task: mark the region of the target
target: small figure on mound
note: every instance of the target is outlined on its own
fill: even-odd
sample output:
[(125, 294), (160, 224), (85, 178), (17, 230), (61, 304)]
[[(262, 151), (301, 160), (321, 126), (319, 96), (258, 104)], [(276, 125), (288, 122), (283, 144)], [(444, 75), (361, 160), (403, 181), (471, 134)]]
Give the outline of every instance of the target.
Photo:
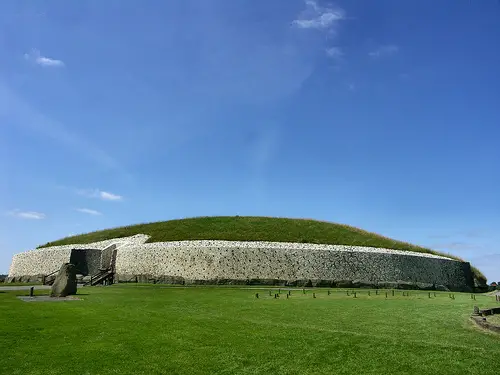
[(65, 297), (69, 295), (73, 295), (77, 293), (76, 269), (74, 265), (69, 263), (64, 263), (61, 267), (52, 287), (50, 297)]

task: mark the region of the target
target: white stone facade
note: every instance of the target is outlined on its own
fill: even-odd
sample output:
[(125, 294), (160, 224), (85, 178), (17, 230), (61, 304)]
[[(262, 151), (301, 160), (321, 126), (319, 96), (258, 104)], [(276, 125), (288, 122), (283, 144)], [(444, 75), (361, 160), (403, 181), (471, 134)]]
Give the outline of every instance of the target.
[(138, 235), (130, 237), (109, 240), (91, 244), (58, 246), (34, 250), (15, 255), (8, 276), (13, 277), (42, 274), (52, 272), (69, 259), (71, 249), (85, 248), (102, 249), (116, 243), (117, 251), (115, 272), (118, 280), (123, 281), (140, 276), (141, 280), (148, 279), (159, 280), (173, 278), (187, 282), (217, 282), (221, 280), (249, 281), (270, 280), (293, 283), (299, 280), (326, 281), (324, 282), (355, 281), (368, 284), (399, 283), (413, 283), (441, 285), (454, 290), (467, 290), (471, 285), (472, 275), (469, 264), (441, 256), (428, 254), (386, 249), (353, 246), (292, 243), (225, 241), (210, 240), (146, 243), (148, 235)]

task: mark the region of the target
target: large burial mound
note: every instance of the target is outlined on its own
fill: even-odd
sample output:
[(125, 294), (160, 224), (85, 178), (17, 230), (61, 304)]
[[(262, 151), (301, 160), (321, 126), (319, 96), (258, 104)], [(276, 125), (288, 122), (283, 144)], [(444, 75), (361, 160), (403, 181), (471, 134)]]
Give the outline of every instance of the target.
[(263, 217), (202, 217), (144, 224), (116, 228), (68, 237), (43, 245), (36, 249), (15, 255), (9, 273), (9, 280), (22, 280), (49, 274), (66, 262), (76, 263), (83, 275), (91, 275), (104, 269), (112, 269), (115, 281), (146, 281), (176, 283), (234, 283), (392, 287), (430, 289), (473, 290), (475, 286), (485, 284), (485, 278), (481, 273), (462, 260), (421, 247), (395, 240), (349, 226), (313, 220)]

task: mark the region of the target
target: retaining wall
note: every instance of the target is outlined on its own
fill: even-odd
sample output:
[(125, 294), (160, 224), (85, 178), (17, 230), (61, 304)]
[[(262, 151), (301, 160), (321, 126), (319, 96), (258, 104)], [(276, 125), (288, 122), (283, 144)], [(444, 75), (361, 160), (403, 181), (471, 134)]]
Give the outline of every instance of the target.
[[(161, 282), (196, 283), (263, 283), (297, 285), (309, 285), (366, 286), (417, 288), (422, 289), (445, 288), (458, 291), (468, 291), (473, 289), (473, 279), (470, 264), (435, 255), (384, 249), (336, 245), (323, 245), (287, 243), (215, 241), (186, 241), (159, 243), (145, 243), (147, 236), (140, 235), (122, 239), (112, 240), (86, 245), (67, 245), (60, 251), (66, 255), (66, 247), (98, 248), (102, 250), (113, 243), (117, 243), (116, 269), (115, 277), (117, 281), (148, 281), (152, 279)], [(50, 266), (43, 266), (43, 270), (53, 271), (55, 263), (61, 264), (64, 256), (55, 255), (59, 250), (54, 247), (15, 255), (9, 276), (41, 273), (42, 269), (33, 259), (42, 260), (41, 251), (54, 257)]]

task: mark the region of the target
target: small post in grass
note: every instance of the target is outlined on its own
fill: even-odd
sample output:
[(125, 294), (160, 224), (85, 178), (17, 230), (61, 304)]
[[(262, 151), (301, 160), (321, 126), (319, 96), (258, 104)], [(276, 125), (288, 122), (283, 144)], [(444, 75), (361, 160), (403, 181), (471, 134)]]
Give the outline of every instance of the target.
[(259, 297), (259, 293), (256, 293), (255, 296), (258, 300)]
[(286, 294), (288, 300), (289, 297), (289, 294)]
[(270, 289), (269, 291), (269, 296), (273, 295), (272, 294), (272, 291)]
[(395, 294), (395, 291), (393, 289), (392, 291), (392, 296), (396, 295)]
[(289, 290), (288, 293), (289, 296), (291, 296), (291, 290)]
[(278, 294), (275, 293), (274, 297), (275, 299), (278, 298)]
[(303, 289), (303, 294), (306, 294), (305, 289)]
[(329, 289), (328, 291), (328, 295), (332, 294), (331, 293)]
[(386, 300), (388, 297), (388, 293), (386, 290), (385, 295)]
[(368, 292), (368, 296), (371, 296), (371, 292), (369, 290)]
[(431, 298), (431, 293), (429, 291), (428, 296), (428, 298)]
[(434, 297), (436, 297), (436, 292), (434, 292)]
[(357, 292), (354, 292), (354, 298), (357, 298)]
[(474, 293), (473, 297), (475, 297), (472, 299), (476, 300), (476, 297)]
[(348, 289), (346, 292), (347, 296), (349, 296), (350, 295)]
[(313, 291), (313, 298), (316, 298), (316, 295)]
[(30, 295), (28, 296), (33, 297), (34, 295), (34, 287), (31, 287), (30, 290)]
[(378, 289), (376, 289), (376, 295), (378, 295)]
[(278, 294), (281, 294), (281, 289), (279, 287)]

